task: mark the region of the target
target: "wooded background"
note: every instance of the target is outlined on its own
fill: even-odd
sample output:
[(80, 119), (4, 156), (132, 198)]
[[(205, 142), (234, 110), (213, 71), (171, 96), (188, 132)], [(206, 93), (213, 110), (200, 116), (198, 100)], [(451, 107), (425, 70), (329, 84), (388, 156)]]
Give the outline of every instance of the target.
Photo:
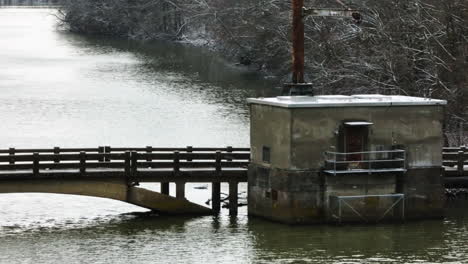
[[(351, 18), (309, 17), (305, 20), (306, 36), (305, 53), (306, 80), (312, 83), (317, 94), (340, 94), (377, 93), (391, 95), (406, 95), (448, 99), (446, 131), (448, 145), (458, 141), (460, 122), (468, 122), (467, 108), (468, 102), (468, 0), (441, 0), (365, 0), (341, 1), (348, 7), (359, 10), (364, 20), (357, 25)], [(196, 43), (203, 43), (242, 64), (255, 66), (260, 71), (276, 76), (285, 81), (290, 80), (291, 48), (290, 34), (291, 28), (290, 1), (278, 0), (239, 0), (235, 1), (219, 0), (62, 0), (62, 19), (73, 32), (110, 35), (141, 40), (161, 39), (180, 40)], [(344, 8), (341, 4), (333, 0), (306, 1), (305, 6), (317, 8)]]

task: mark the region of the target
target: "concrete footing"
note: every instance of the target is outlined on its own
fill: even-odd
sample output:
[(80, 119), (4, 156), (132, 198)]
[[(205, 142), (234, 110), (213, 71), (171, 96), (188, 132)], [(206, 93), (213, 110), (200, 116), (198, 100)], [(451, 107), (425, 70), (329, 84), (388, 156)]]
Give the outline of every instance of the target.
[(251, 164), (249, 168), (248, 201), (249, 215), (254, 215), (281, 222), (292, 224), (304, 224), (342, 222), (361, 222), (400, 221), (405, 219), (438, 218), (442, 217), (445, 198), (443, 184), (441, 184), (442, 176), (440, 168), (431, 168), (411, 169), (404, 173), (347, 174), (343, 175), (333, 175), (322, 173), (318, 171), (300, 171), (269, 168)]

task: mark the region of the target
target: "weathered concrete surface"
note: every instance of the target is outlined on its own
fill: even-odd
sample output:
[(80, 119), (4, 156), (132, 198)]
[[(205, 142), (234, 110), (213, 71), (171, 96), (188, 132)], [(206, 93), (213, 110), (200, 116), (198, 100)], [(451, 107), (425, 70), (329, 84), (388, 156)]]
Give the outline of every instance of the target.
[(324, 163), (323, 152), (331, 150), (341, 151), (336, 148), (339, 146), (338, 137), (343, 121), (365, 121), (375, 123), (370, 126), (368, 146), (368, 150), (375, 150), (379, 147), (390, 150), (392, 146), (403, 145), (407, 152), (407, 164), (409, 168), (415, 168), (442, 165), (442, 154), (441, 150), (443, 145), (442, 128), (444, 110), (442, 106), (400, 106), (396, 107), (356, 107), (351, 109), (346, 107), (334, 108), (292, 109), (291, 118), (292, 137), (290, 153), (291, 158), (291, 168), (304, 169), (320, 169)]
[(127, 202), (136, 205), (168, 214), (198, 214), (207, 215), (212, 214), (212, 210), (203, 206), (190, 202), (185, 199), (175, 198), (171, 196), (160, 194), (160, 193), (141, 188), (134, 187), (130, 187), (126, 201)]
[(135, 187), (128, 187), (126, 183), (122, 181), (104, 181), (70, 180), (30, 180), (28, 181), (4, 181), (0, 182), (0, 193), (21, 193), (32, 192), (49, 193), (66, 194), (81, 195), (105, 198), (126, 202), (163, 213), (170, 214), (212, 214), (211, 209), (190, 202), (184, 199), (179, 199), (141, 188)]
[(320, 169), (324, 163), (323, 152), (336, 149), (339, 144), (337, 136), (341, 128), (343, 121), (365, 121), (375, 123), (370, 128), (368, 150), (376, 150), (379, 146), (388, 149), (396, 145), (403, 145), (407, 152), (407, 165), (411, 168), (441, 166), (442, 162), (442, 156), (441, 149), (443, 145), (442, 128), (444, 110), (443, 106), (399, 106), (387, 107), (321, 108), (293, 109), (251, 104), (251, 152), (253, 163), (266, 165), (262, 162), (262, 146), (271, 146), (271, 164), (278, 168), (305, 169)]
[(269, 147), (271, 152), (271, 160), (270, 164), (275, 164), (275, 167), (282, 168), (286, 168), (290, 167), (290, 157), (289, 159), (291, 138), (290, 130), (291, 120), (291, 112), (287, 109), (269, 106), (250, 105), (251, 109), (251, 161), (256, 164), (263, 164), (265, 167), (270, 165), (262, 161), (262, 150), (263, 146)]
[(436, 167), (434, 168), (427, 168), (411, 169), (398, 180), (398, 191), (405, 194), (405, 204), (406, 218), (411, 219), (417, 219), (440, 218), (444, 216), (445, 193), (445, 189), (443, 183), (443, 172), (442, 168)]
[(254, 215), (285, 223), (296, 224), (301, 224), (318, 223), (323, 222), (322, 196), (323, 192), (320, 178), (318, 173), (313, 171), (292, 171), (280, 169), (271, 169), (266, 167), (250, 164), (249, 171), (248, 198), (249, 196), (248, 209), (249, 215)]
[[(335, 196), (346, 196), (369, 195), (392, 194), (396, 192), (396, 188), (397, 176), (394, 174), (357, 174), (335, 175), (330, 175), (324, 174), (324, 193), (323, 206), (326, 211), (327, 218), (330, 219), (332, 205), (329, 202), (330, 197)], [(357, 205), (356, 203), (355, 208), (360, 211), (365, 211), (366, 204)], [(386, 204), (382, 202), (380, 209), (382, 209)]]
[[(444, 113), (444, 105), (378, 106), (290, 108), (252, 103), (250, 107), (251, 111), (251, 164), (249, 168), (249, 214), (288, 223), (310, 223), (331, 221), (330, 197), (337, 196), (368, 195), (378, 195), (400, 193), (405, 195), (405, 218), (431, 218), (443, 216), (444, 197), (440, 171), (442, 164), (442, 128)], [(406, 149), (406, 174), (399, 173), (328, 175), (321, 173), (325, 163), (325, 151), (342, 152), (344, 122), (361, 121), (370, 122), (365, 150), (387, 150), (398, 148)], [(377, 218), (390, 203), (386, 199), (373, 199), (355, 202), (356, 208), (364, 210), (370, 218)], [(271, 162), (264, 162), (262, 158), (262, 146), (271, 147)], [(399, 209), (388, 216), (400, 217)], [(371, 159), (389, 159), (385, 157), (371, 157)]]

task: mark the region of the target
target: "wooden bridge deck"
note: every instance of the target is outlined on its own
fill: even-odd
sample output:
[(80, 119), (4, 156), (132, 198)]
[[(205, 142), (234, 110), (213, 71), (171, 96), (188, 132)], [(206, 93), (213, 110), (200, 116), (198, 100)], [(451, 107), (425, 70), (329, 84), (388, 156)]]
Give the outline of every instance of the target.
[(52, 149), (16, 149), (12, 148), (0, 150), (0, 181), (6, 182), (15, 181), (64, 181), (120, 181), (125, 182), (127, 186), (134, 186), (141, 182), (161, 182), (161, 194), (169, 196), (169, 183), (173, 181), (176, 185), (176, 198), (185, 200), (185, 183), (190, 182), (207, 182), (212, 184), (212, 208), (215, 212), (220, 210), (220, 182), (229, 182), (229, 193), (236, 193), (229, 196), (230, 214), (237, 214), (237, 202), (238, 182), (247, 182), (247, 167), (249, 163), (250, 153), (248, 148), (194, 148), (190, 147), (182, 148), (154, 148), (150, 146), (143, 148), (112, 148), (107, 146), (95, 148), (60, 148), (56, 147)]

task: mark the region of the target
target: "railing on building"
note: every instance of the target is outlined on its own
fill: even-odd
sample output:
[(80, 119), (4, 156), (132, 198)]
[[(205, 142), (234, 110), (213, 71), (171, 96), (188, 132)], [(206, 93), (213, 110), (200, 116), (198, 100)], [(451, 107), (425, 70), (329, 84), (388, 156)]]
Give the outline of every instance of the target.
[(396, 149), (394, 150), (373, 151), (357, 152), (337, 152), (329, 151), (325, 152), (325, 167), (324, 172), (332, 175), (351, 173), (367, 173), (372, 174), (372, 173), (395, 172), (406, 172), (406, 150)]
[(444, 147), (442, 155), (443, 163), (444, 168), (445, 166), (445, 175), (450, 177), (450, 176), (454, 177), (459, 176), (465, 176), (465, 170), (468, 164), (468, 148), (465, 146), (458, 147)]
[[(405, 196), (401, 193), (394, 193), (392, 194), (356, 195), (348, 196), (330, 196), (329, 204), (331, 217), (340, 224), (345, 219), (352, 221), (352, 219), (367, 222), (379, 222), (387, 217), (393, 219), (405, 220)], [(361, 209), (366, 208), (366, 204), (371, 204), (377, 209), (372, 211), (372, 215), (365, 211), (367, 210), (361, 211)]]

